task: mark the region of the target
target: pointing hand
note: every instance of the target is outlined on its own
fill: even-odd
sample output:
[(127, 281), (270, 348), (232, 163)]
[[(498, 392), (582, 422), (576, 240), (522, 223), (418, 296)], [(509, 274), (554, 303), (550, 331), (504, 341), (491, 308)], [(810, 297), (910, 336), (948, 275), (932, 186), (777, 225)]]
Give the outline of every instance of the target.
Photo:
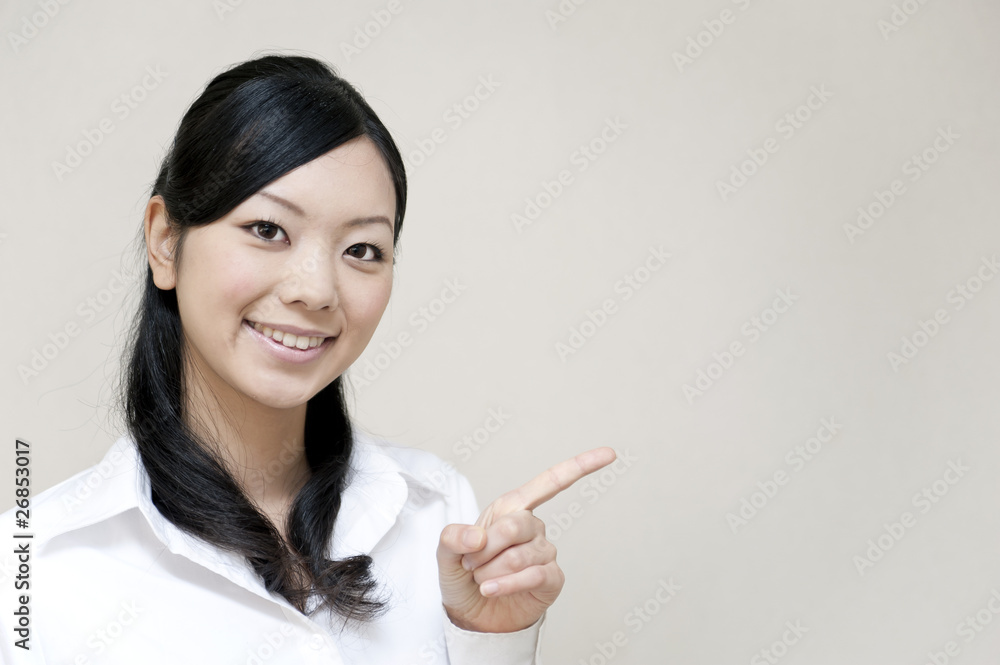
[(556, 561), (556, 547), (546, 539), (544, 523), (530, 512), (587, 475), (603, 468), (617, 459), (612, 448), (604, 447), (588, 451), (552, 467), (524, 485), (504, 494), (487, 506), (474, 525), (449, 524), (442, 532), (437, 553), (442, 600), (450, 620), (460, 628), (481, 632), (513, 632), (533, 625), (558, 596), (564, 583), (564, 576)]

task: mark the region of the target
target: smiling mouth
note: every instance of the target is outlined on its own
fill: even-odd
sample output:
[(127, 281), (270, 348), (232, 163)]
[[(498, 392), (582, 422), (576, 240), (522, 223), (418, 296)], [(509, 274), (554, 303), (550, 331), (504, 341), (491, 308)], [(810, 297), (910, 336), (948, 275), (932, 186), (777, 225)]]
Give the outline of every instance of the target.
[(263, 335), (289, 348), (301, 350), (305, 350), (319, 346), (328, 340), (335, 339), (334, 337), (300, 336), (267, 327), (253, 321), (245, 320), (245, 322)]

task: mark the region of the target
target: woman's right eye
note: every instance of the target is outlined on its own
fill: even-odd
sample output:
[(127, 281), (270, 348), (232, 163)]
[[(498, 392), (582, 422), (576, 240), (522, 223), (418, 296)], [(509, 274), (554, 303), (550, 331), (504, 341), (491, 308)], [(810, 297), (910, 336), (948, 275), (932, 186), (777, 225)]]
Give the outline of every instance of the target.
[(270, 242), (277, 240), (279, 235), (284, 235), (283, 229), (276, 224), (269, 222), (259, 221), (249, 225), (247, 228), (251, 230), (258, 237), (263, 240)]

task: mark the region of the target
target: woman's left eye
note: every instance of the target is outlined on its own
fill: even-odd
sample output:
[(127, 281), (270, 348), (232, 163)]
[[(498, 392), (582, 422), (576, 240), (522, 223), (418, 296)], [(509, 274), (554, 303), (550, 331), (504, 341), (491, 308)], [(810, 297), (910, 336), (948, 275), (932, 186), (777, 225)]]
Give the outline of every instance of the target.
[(374, 245), (365, 243), (360, 243), (347, 248), (347, 253), (351, 256), (360, 260), (367, 261), (378, 261), (382, 260), (383, 254), (382, 250), (378, 247)]

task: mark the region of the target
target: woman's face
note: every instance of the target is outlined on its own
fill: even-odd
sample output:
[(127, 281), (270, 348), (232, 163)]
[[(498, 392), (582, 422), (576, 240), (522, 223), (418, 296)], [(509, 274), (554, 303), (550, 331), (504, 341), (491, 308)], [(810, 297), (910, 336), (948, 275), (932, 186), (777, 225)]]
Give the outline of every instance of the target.
[(380, 153), (370, 140), (361, 136), (273, 181), (218, 221), (187, 230), (180, 265), (173, 274), (187, 352), (194, 370), (188, 380), (221, 396), (231, 391), (263, 405), (281, 409), (300, 406), (343, 373), (359, 356), (371, 338), (387, 304), (391, 290), (395, 195), (393, 183)]

